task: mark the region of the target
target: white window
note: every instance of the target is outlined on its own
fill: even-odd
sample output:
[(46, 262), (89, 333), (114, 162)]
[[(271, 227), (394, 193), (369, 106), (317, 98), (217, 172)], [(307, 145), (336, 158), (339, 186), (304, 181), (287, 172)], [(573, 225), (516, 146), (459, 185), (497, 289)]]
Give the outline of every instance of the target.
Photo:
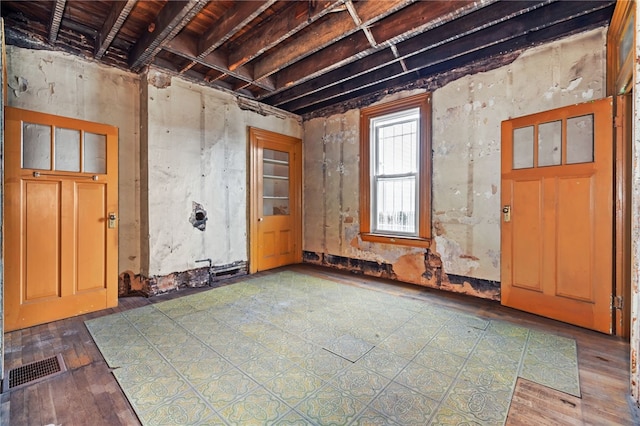
[(371, 224), (373, 232), (383, 234), (417, 236), (418, 225), (416, 212), (419, 198), (417, 191), (419, 148), (418, 144), (420, 111), (417, 107), (409, 110), (377, 117), (370, 120), (371, 126), (372, 180), (371, 190), (372, 194)]
[(431, 152), (429, 135), (430, 111), (429, 94), (422, 94), (390, 103), (362, 109), (361, 118), (361, 163), (363, 167), (361, 173), (361, 235), (363, 240), (423, 246), (428, 244), (430, 233), (430, 156)]

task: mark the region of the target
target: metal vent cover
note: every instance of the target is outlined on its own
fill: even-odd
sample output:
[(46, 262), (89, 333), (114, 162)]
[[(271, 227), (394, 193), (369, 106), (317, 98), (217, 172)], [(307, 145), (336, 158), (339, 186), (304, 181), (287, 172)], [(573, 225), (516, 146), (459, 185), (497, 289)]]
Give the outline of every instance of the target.
[(53, 376), (61, 374), (67, 371), (67, 369), (61, 354), (38, 361), (37, 361), (9, 370), (5, 374), (5, 378), (3, 382), (3, 392), (4, 392), (41, 381)]

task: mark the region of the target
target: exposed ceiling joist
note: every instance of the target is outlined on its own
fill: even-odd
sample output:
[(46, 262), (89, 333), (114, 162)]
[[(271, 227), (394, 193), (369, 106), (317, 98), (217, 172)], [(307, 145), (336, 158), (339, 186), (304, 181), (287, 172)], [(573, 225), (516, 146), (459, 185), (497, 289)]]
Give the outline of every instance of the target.
[(96, 47), (95, 58), (100, 59), (104, 55), (116, 36), (120, 30), (125, 20), (131, 12), (137, 1), (138, 0), (128, 0), (126, 1), (122, 1), (114, 2), (107, 18), (102, 28), (98, 34), (96, 41)]
[(512, 1), (490, 0), (423, 1), (413, 0), (153, 0), (37, 1), (2, 0), (0, 7), (4, 19), (7, 43), (28, 48), (61, 50), (134, 72), (141, 72), (148, 63), (170, 75), (179, 75), (191, 81), (217, 88), (300, 114), (314, 114), (328, 111), (336, 105), (351, 105), (355, 102), (368, 102), (383, 93), (445, 80), (482, 64), (485, 68), (512, 60), (516, 50), (610, 23), (616, 0), (524, 0)]
[(57, 38), (63, 16), (64, 9), (66, 4), (66, 0), (56, 0), (53, 5), (53, 11), (51, 15), (49, 30), (49, 35), (48, 39), (50, 44), (54, 44)]
[(263, 53), (285, 41), (289, 37), (303, 29), (327, 14), (332, 12), (342, 5), (344, 0), (337, 1), (315, 2), (310, 2), (305, 13), (300, 11), (300, 4), (304, 5), (304, 3), (298, 2), (294, 2), (280, 14), (276, 20), (268, 25), (263, 25), (258, 28), (259, 36), (249, 38), (241, 44), (234, 45), (229, 54), (229, 68), (232, 70), (254, 59)]
[(138, 71), (142, 67), (151, 61), (153, 56), (162, 48), (163, 44), (168, 42), (179, 33), (182, 28), (207, 4), (202, 0), (191, 0), (189, 1), (170, 1), (162, 10), (154, 22), (149, 24), (148, 31), (143, 34), (133, 48), (129, 60), (129, 65), (134, 71)]
[[(479, 31), (474, 32), (455, 39), (455, 43), (450, 42), (441, 44), (433, 48), (416, 49), (408, 48), (401, 43), (398, 47), (399, 52), (404, 58), (407, 70), (402, 70), (399, 64), (394, 62), (372, 72), (369, 72), (357, 79), (349, 79), (310, 95), (306, 95), (284, 105), (284, 108), (297, 110), (306, 108), (316, 103), (323, 102), (335, 97), (342, 96), (353, 91), (391, 79), (399, 75), (421, 70), (458, 57), (480, 51), (497, 44), (503, 43), (515, 38), (526, 35), (533, 31), (541, 31), (550, 26), (558, 24), (563, 24), (579, 15), (586, 14), (599, 9), (595, 7), (587, 12), (575, 2), (552, 4), (557, 10), (534, 8), (526, 13), (518, 15), (512, 19), (500, 21)], [(526, 22), (529, 26), (536, 30), (527, 30)], [(444, 25), (441, 29), (444, 34), (447, 29)], [(404, 43), (414, 43), (416, 40), (408, 40)], [(435, 46), (434, 42), (426, 46)]]

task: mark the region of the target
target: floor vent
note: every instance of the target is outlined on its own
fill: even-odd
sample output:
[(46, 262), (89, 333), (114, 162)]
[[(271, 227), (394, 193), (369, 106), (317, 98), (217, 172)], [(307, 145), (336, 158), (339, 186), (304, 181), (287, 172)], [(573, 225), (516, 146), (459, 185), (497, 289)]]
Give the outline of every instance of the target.
[(9, 370), (5, 375), (5, 379), (3, 382), (3, 392), (11, 390), (34, 383), (65, 372), (67, 369), (61, 354), (42, 360), (34, 362)]

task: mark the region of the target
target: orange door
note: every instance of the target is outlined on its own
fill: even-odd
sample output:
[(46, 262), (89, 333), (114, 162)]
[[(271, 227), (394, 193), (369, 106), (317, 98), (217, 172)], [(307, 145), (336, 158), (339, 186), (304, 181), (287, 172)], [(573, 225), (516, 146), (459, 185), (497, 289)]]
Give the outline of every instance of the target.
[(301, 140), (299, 139), (258, 129), (250, 128), (252, 186), (251, 191), (251, 254), (250, 271), (254, 272), (300, 262), (301, 257)]
[(117, 250), (118, 240), (117, 219), (117, 153), (118, 135), (115, 127), (7, 107), (5, 111), (5, 266), (5, 330), (10, 331), (117, 305)]
[(613, 243), (613, 136), (612, 98), (558, 109), (502, 122), (502, 254), (501, 258), (502, 304), (515, 308), (606, 333), (611, 333), (612, 321), (611, 300), (613, 281), (612, 263)]

